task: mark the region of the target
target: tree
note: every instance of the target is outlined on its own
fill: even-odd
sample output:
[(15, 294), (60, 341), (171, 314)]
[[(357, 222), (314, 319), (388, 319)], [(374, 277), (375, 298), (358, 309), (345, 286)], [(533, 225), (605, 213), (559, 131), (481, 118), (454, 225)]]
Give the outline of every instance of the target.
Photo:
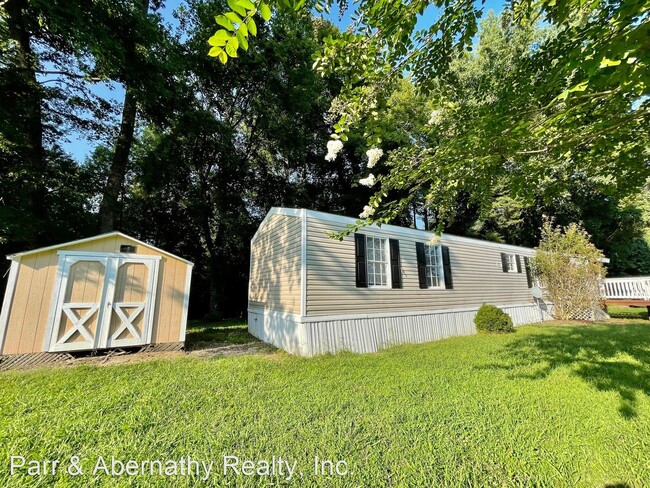
[[(46, 220), (45, 187), (42, 180), (47, 168), (43, 145), (42, 90), (36, 78), (38, 62), (32, 46), (31, 26), (34, 22), (27, 10), (27, 0), (11, 0), (6, 2), (2, 14), (2, 50), (7, 52), (7, 59), (2, 62), (3, 74), (2, 81), (3, 120), (9, 120), (8, 114), (15, 111), (23, 115), (16, 125), (3, 124), (1, 140), (4, 159), (12, 159), (15, 166), (22, 169), (23, 177), (13, 183), (19, 183), (26, 202), (21, 205), (27, 215), (35, 220), (35, 227)], [(39, 232), (35, 228), (26, 229), (21, 237), (31, 244), (38, 244), (41, 240)]]
[(106, 53), (97, 53), (97, 61), (94, 70), (104, 77), (120, 84), (125, 89), (119, 126), (115, 133), (112, 159), (99, 210), (99, 230), (105, 232), (122, 226), (120, 200), (123, 195), (125, 181), (139, 113), (147, 120), (164, 125), (166, 120), (173, 116), (179, 94), (178, 84), (174, 79), (180, 68), (181, 50), (177, 40), (173, 39), (159, 16), (149, 10), (160, 7), (160, 1), (142, 0), (126, 0), (119, 7), (121, 11), (114, 26), (116, 43), (114, 52), (107, 56)]
[(600, 296), (600, 284), (605, 275), (605, 270), (602, 263), (603, 255), (590, 241), (589, 235), (574, 223), (564, 228), (554, 226), (547, 220), (542, 228), (542, 239), (532, 262), (532, 267), (535, 273), (540, 279), (553, 306), (553, 314), (556, 319), (565, 320), (577, 318), (587, 311), (591, 314), (599, 308)]
[(324, 160), (321, 150), (329, 135), (326, 114), (338, 85), (337, 79), (323, 79), (311, 70), (312, 60), (320, 38), (335, 29), (327, 22), (297, 22), (293, 13), (278, 15), (273, 24), (260, 27), (257, 43), (236, 62), (223, 65), (207, 61), (201, 50), (216, 13), (224, 7), (221, 1), (197, 1), (190, 2), (187, 10), (180, 11), (184, 56), (176, 76), (183, 94), (178, 108), (165, 125), (147, 124), (134, 146), (123, 199), (125, 229), (191, 258), (196, 263), (193, 295), (194, 311), (215, 317), (238, 315), (245, 309), (249, 261), (249, 241), (270, 206), (315, 206), (326, 209), (344, 209), (347, 204), (357, 213), (370, 192), (350, 202), (340, 196), (353, 193), (351, 187), (362, 164), (355, 154), (343, 154), (333, 162)]
[[(461, 187), (482, 205), (492, 194), (497, 180), (511, 198), (532, 198), (529, 190), (546, 181), (549, 197), (560, 194), (574, 176), (589, 172), (622, 196), (636, 191), (650, 174), (647, 149), (650, 112), (647, 63), (649, 22), (644, 2), (602, 1), (587, 3), (575, 1), (511, 2), (500, 20), (503, 27), (502, 40), (493, 45), (483, 32), (477, 56), (466, 53), (477, 31), (481, 10), (474, 1), (458, 4), (419, 2), (404, 3), (382, 0), (355, 4), (354, 23), (349, 31), (326, 39), (315, 67), (321, 74), (335, 73), (343, 79), (342, 95), (336, 103), (340, 116), (333, 137), (345, 140), (350, 127), (365, 124), (369, 147), (379, 144), (383, 135), (374, 111), (389, 96), (392, 83), (408, 71), (417, 88), (435, 93), (440, 86), (452, 92), (450, 97), (438, 89), (437, 123), (450, 137), (388, 155), (389, 171), (379, 179), (380, 187), (368, 206), (376, 211), (365, 222), (387, 222), (404, 213), (412, 201), (402, 195), (425, 195), (429, 207), (449, 215)], [(456, 103), (453, 90), (454, 66), (460, 63), (510, 68), (494, 79), (502, 86), (487, 85), (492, 101), (486, 97), (476, 105)], [(266, 4), (234, 1), (229, 5), (235, 12), (225, 12), (228, 19), (212, 39), (214, 54), (224, 62), (237, 53), (237, 41), (242, 29)], [(438, 20), (424, 31), (414, 32), (417, 16), (433, 5), (441, 10)], [(538, 20), (549, 24), (548, 34), (534, 39), (530, 34)], [(280, 10), (303, 7), (300, 1), (284, 0), (271, 5)]]
[[(118, 210), (118, 200), (121, 194), (134, 135), (137, 110), (137, 100), (136, 90), (132, 83), (131, 77), (123, 75), (125, 92), (120, 127), (116, 138), (112, 161), (106, 186), (103, 195), (99, 213), (100, 221), (100, 231), (107, 232), (114, 229), (116, 217)], [(129, 37), (125, 44), (124, 64), (121, 71), (128, 72), (127, 66), (133, 65), (139, 61), (137, 56), (138, 46), (136, 39)], [(134, 11), (146, 17), (149, 9), (149, 0), (135, 0)], [(134, 32), (142, 32), (137, 27)]]
[[(0, 150), (2, 159), (8, 166), (8, 175), (20, 188), (20, 192), (9, 192), (3, 202), (8, 214), (19, 215), (21, 220), (32, 222), (34, 226), (5, 227), (12, 232), (19, 231), (21, 235), (7, 235), (9, 241), (22, 241), (32, 247), (51, 242), (48, 181), (43, 178), (48, 172), (48, 156), (70, 132), (79, 132), (89, 139), (115, 140), (113, 156), (100, 210), (101, 229), (108, 230), (114, 228), (119, 212), (118, 203), (136, 123), (136, 113), (138, 109), (149, 118), (160, 122), (169, 106), (165, 101), (173, 98), (167, 82), (174, 51), (160, 17), (148, 12), (149, 0), (77, 2), (11, 0), (0, 5), (0, 39), (3, 56), (0, 66), (0, 86), (2, 90), (2, 123), (0, 127)], [(121, 122), (115, 122), (113, 116), (116, 108), (93, 91), (94, 85), (117, 83), (126, 87)], [(159, 7), (159, 2), (153, 1), (152, 9)]]

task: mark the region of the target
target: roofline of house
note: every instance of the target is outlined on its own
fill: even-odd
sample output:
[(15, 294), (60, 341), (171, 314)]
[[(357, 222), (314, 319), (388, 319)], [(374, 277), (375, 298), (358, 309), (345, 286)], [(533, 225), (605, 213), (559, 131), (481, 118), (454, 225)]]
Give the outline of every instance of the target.
[[(259, 232), (273, 215), (284, 215), (296, 217), (301, 217), (304, 211), (307, 218), (312, 217), (321, 220), (347, 225), (353, 225), (361, 219), (359, 219), (318, 211), (303, 209), (276, 207), (272, 207), (266, 215), (252, 239), (252, 243), (257, 239)], [(534, 254), (534, 249), (526, 247), (489, 241), (473, 238), (453, 235), (453, 234), (444, 233), (440, 235), (440, 242), (461, 242), (474, 243), (498, 249), (504, 251), (517, 252), (529, 254)], [(433, 232), (419, 229), (415, 229), (387, 224), (378, 225), (373, 224), (368, 226), (369, 229), (384, 230), (414, 237), (418, 239), (424, 239), (429, 240), (438, 235)]]
[(173, 258), (181, 261), (192, 266), (194, 265), (194, 263), (186, 259), (159, 248), (118, 231), (113, 231), (107, 233), (54, 245), (44, 247), (32, 250), (7, 255), (7, 259), (12, 260), (18, 260), (22, 257), (42, 252), (53, 250), (72, 245), (76, 245), (112, 236), (117, 236), (129, 239), (139, 244)]

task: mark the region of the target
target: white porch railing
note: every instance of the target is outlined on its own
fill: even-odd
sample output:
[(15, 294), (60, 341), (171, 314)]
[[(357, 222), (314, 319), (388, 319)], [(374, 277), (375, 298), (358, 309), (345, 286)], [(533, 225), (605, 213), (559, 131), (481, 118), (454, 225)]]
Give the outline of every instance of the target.
[(650, 301), (650, 276), (642, 277), (608, 278), (604, 279), (603, 290), (604, 298), (609, 299), (645, 300)]

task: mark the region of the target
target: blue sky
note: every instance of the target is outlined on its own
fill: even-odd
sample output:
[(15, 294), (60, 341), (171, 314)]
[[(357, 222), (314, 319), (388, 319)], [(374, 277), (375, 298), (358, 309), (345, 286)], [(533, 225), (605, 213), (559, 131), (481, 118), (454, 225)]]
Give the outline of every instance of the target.
[[(86, 139), (81, 133), (68, 134), (68, 141), (60, 141), (62, 148), (79, 161), (82, 161), (91, 154), (97, 142)], [(120, 84), (113, 83), (109, 84), (96, 84), (90, 89), (96, 94), (110, 101), (115, 106), (121, 106), (124, 95), (124, 91)], [(159, 11), (167, 23), (174, 27), (178, 25), (172, 14), (185, 1), (181, 0), (168, 0)], [(431, 6), (419, 17), (416, 30), (428, 28), (437, 18), (439, 11), (435, 7)], [(330, 13), (324, 16), (344, 30), (350, 23), (353, 9), (349, 9), (339, 21), (338, 9), (334, 7)], [(504, 6), (504, 0), (486, 0), (483, 4), (484, 14), (491, 10), (497, 13), (501, 12)], [(482, 4), (478, 0), (477, 5)], [(352, 1), (349, 6), (353, 7)]]

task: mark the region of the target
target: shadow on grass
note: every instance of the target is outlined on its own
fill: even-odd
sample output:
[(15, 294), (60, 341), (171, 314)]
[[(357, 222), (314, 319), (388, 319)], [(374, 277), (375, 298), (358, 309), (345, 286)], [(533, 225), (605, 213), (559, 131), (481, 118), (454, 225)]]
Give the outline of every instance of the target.
[(648, 320), (648, 313), (646, 307), (631, 307), (609, 306), (608, 309), (608, 313), (612, 318), (617, 319), (631, 319)]
[(556, 367), (568, 367), (576, 375), (589, 384), (602, 391), (615, 391), (620, 397), (619, 413), (625, 418), (630, 419), (637, 415), (637, 396), (641, 394), (650, 395), (650, 324), (612, 323), (611, 324), (563, 326), (554, 327), (551, 334), (548, 330), (519, 337), (512, 341), (501, 351), (508, 360), (524, 363), (535, 363), (538, 367), (534, 373), (518, 376), (533, 379), (539, 379), (548, 376)]
[(260, 341), (248, 332), (247, 324), (240, 319), (234, 319), (217, 322), (208, 322), (194, 321), (188, 324), (186, 335), (186, 350), (191, 351), (211, 347), (220, 346), (237, 345), (258, 342)]

